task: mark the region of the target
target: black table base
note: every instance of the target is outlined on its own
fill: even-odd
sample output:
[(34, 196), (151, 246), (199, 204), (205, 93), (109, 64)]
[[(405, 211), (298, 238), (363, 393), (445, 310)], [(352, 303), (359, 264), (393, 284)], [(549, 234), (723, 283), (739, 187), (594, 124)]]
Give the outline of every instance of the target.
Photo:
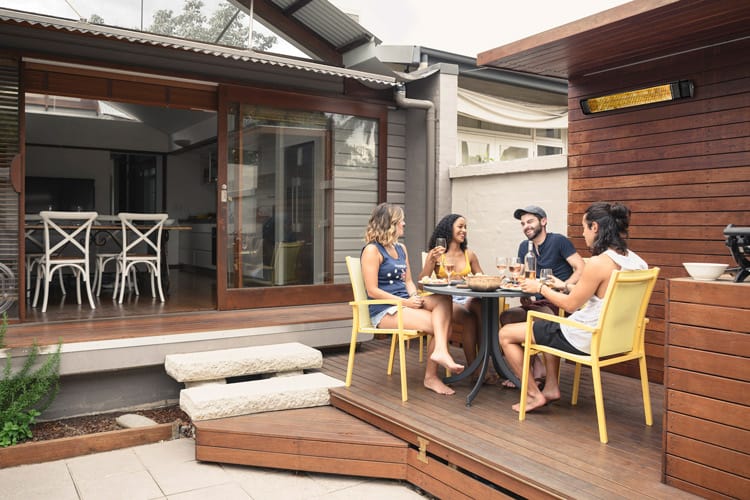
[(509, 367), (500, 349), (498, 333), (499, 327), (499, 298), (523, 297), (529, 295), (518, 291), (499, 290), (492, 292), (479, 292), (458, 288), (454, 286), (444, 287), (436, 287), (424, 286), (425, 290), (437, 294), (466, 296), (480, 298), (482, 307), (482, 321), (480, 350), (474, 362), (458, 375), (444, 378), (444, 383), (450, 384), (464, 380), (479, 369), (478, 377), (474, 386), (466, 399), (466, 406), (469, 407), (483, 385), (491, 360), (497, 372), (501, 374), (520, 388), (521, 384), (519, 380)]

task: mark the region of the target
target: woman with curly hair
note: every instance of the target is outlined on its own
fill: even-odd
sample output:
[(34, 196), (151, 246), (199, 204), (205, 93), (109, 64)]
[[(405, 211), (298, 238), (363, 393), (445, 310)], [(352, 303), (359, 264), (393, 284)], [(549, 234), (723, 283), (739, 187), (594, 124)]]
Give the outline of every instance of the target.
[[(429, 344), (424, 381), (425, 387), (439, 394), (452, 395), (455, 391), (443, 383), (437, 372), (439, 364), (455, 373), (463, 372), (464, 366), (454, 362), (447, 347), (451, 331), (451, 297), (441, 295), (419, 296), (411, 275), (407, 250), (398, 240), (404, 233), (405, 222), (403, 210), (397, 206), (386, 203), (382, 203), (373, 210), (368, 223), (365, 236), (366, 244), (361, 253), (361, 263), (364, 281), (368, 297), (372, 299), (399, 299), (403, 301), (403, 323), (404, 327), (425, 332), (433, 336)], [(370, 305), (370, 312), (372, 323), (375, 327), (397, 328), (396, 306), (385, 305)]]
[[(436, 278), (448, 278), (445, 267), (446, 263), (453, 264), (454, 271), (450, 277), (463, 278), (470, 273), (475, 274), (483, 272), (476, 254), (467, 247), (467, 224), (464, 216), (457, 214), (449, 214), (442, 218), (433, 231), (428, 245), (429, 249), (421, 272), (418, 279), (431, 276), (434, 271)], [(472, 298), (461, 296), (453, 296), (452, 317), (454, 322), (463, 325), (462, 343), (467, 365), (471, 364), (476, 358), (477, 335), (478, 327), (481, 323), (481, 301)], [(436, 246), (437, 238), (444, 238), (447, 243), (447, 248)]]
[[(646, 262), (626, 246), (631, 211), (624, 205), (598, 202), (591, 205), (582, 217), (583, 238), (593, 255), (585, 266), (580, 279), (576, 284), (565, 287), (565, 283), (557, 278), (552, 286), (534, 279), (523, 280), (521, 285), (524, 292), (538, 294), (567, 311), (574, 311), (569, 318), (582, 324), (593, 326), (597, 324), (612, 272), (616, 270), (639, 270), (648, 268)], [(532, 334), (535, 343), (550, 346), (575, 354), (590, 354), (591, 332), (548, 321), (535, 321)], [(541, 391), (536, 384), (529, 384), (527, 412), (560, 398), (560, 394), (557, 376), (559, 368), (559, 357), (544, 354), (546, 377), (544, 387)], [(500, 343), (504, 354), (514, 372), (520, 379), (522, 366), (526, 323), (508, 323), (499, 330)], [(571, 292), (567, 295), (558, 289), (568, 288)], [(517, 411), (520, 405), (516, 404), (512, 408)]]

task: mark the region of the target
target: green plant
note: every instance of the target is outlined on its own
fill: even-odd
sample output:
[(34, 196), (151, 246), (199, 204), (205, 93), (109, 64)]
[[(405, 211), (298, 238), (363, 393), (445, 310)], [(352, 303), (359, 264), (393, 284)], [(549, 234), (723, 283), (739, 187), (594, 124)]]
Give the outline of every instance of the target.
[(0, 349), (4, 347), (5, 347), (4, 339), (7, 328), (7, 314), (4, 312), (2, 315), (2, 322), (0, 325)]
[[(0, 382), (0, 447), (9, 446), (32, 437), (31, 425), (35, 422), (35, 418), (41, 414), (53, 401), (59, 390), (59, 370), (62, 342), (58, 343), (56, 351), (48, 356), (40, 366), (36, 367), (40, 347), (34, 341), (22, 366), (16, 373), (12, 369), (12, 359), (10, 353), (6, 353), (6, 362)], [(0, 330), (4, 336), (7, 325), (5, 317)]]

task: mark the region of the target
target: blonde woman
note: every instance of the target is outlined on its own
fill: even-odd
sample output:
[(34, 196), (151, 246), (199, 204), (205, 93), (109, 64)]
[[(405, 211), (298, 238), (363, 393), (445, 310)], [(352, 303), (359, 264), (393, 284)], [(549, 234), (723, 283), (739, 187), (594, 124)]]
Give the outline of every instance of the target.
[[(407, 250), (398, 240), (404, 233), (405, 222), (403, 210), (398, 206), (382, 203), (373, 210), (366, 231), (365, 238), (366, 244), (362, 251), (361, 262), (363, 276), (368, 297), (372, 299), (399, 299), (403, 301), (403, 314), (404, 326), (409, 329), (420, 330), (432, 335), (428, 348), (429, 354), (424, 377), (424, 386), (439, 394), (452, 395), (455, 391), (443, 383), (437, 372), (439, 364), (455, 373), (463, 372), (464, 366), (454, 362), (447, 347), (451, 331), (452, 303), (450, 297), (441, 295), (419, 296), (411, 275)], [(370, 305), (370, 312), (372, 323), (375, 327), (397, 328), (396, 306), (386, 305)]]

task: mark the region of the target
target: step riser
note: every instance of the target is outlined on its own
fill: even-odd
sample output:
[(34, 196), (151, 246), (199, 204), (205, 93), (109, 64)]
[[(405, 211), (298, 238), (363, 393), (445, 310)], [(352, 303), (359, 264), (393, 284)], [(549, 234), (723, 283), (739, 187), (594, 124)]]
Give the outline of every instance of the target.
[(231, 377), (269, 373), (279, 373), (322, 368), (323, 363), (322, 354), (318, 350), (299, 343), (279, 344), (184, 354), (167, 355), (165, 359), (165, 370), (171, 377), (180, 382), (192, 382), (221, 379)]
[(343, 382), (320, 373), (309, 374), (260, 380), (222, 385), (201, 386), (182, 390), (180, 394), (180, 407), (195, 421), (205, 420), (258, 413), (262, 412), (330, 405), (329, 388), (344, 386)]

